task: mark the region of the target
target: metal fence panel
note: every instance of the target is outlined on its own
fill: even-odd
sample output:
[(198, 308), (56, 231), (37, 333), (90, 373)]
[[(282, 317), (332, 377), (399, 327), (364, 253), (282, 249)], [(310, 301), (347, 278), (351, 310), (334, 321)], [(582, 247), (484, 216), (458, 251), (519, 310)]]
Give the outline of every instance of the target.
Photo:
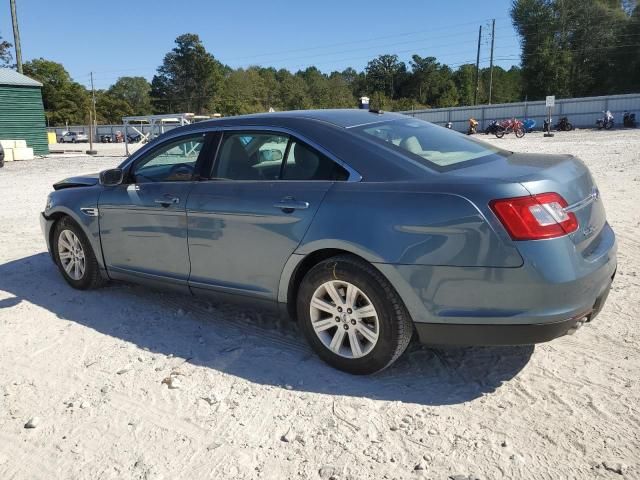
[[(537, 124), (536, 128), (541, 129), (548, 112), (543, 101), (504, 104), (472, 106), (406, 111), (398, 112), (438, 124), (443, 125), (451, 121), (454, 129), (465, 132), (468, 127), (468, 119), (472, 117), (480, 121), (480, 128), (484, 129), (492, 120), (499, 120), (513, 118), (523, 119), (527, 118), (534, 119)], [(603, 110), (610, 110), (614, 115), (616, 124), (621, 126), (623, 113), (627, 111), (640, 113), (640, 94), (633, 94), (564, 99), (557, 99), (552, 114), (554, 121), (563, 116), (569, 117), (569, 121), (577, 128), (587, 128), (594, 127), (597, 119), (602, 117)]]

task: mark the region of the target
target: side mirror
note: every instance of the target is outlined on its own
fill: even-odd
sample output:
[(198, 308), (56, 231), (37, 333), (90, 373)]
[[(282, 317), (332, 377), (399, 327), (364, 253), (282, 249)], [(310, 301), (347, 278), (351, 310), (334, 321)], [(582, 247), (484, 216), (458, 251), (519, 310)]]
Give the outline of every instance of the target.
[(99, 181), (101, 185), (106, 186), (115, 186), (120, 185), (123, 181), (123, 170), (119, 168), (115, 168), (102, 171), (99, 175)]

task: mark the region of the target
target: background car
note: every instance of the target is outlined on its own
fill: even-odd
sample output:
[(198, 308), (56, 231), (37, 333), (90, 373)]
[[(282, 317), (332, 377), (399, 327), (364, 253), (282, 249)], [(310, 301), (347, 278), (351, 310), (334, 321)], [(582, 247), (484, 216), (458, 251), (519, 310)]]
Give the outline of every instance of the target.
[(79, 143), (88, 142), (88, 135), (84, 133), (80, 132), (65, 132), (59, 139), (59, 143)]
[(313, 349), (329, 364), (351, 373), (366, 374), (386, 368), (404, 352), (414, 332), (425, 345), (508, 345), (544, 342), (575, 330), (598, 314), (605, 302), (616, 270), (616, 239), (608, 223), (598, 189), (584, 163), (570, 155), (514, 154), (433, 124), (402, 115), (358, 110), (324, 110), (274, 113), (212, 120), (175, 129), (147, 144), (114, 169), (97, 174), (70, 178), (55, 184), (41, 220), (48, 247), (66, 282), (78, 289), (96, 288), (109, 279), (132, 281), (225, 300), (247, 302), (286, 311), (299, 325)]

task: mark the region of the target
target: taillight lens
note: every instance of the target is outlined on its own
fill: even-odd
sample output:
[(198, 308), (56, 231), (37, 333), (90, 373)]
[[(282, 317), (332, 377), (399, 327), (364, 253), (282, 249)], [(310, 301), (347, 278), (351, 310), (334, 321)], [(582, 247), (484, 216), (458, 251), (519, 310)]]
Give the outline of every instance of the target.
[(533, 240), (559, 237), (574, 232), (578, 227), (578, 222), (574, 213), (566, 211), (567, 203), (558, 193), (546, 193), (530, 196), (493, 200), (489, 206), (502, 223), (513, 240)]

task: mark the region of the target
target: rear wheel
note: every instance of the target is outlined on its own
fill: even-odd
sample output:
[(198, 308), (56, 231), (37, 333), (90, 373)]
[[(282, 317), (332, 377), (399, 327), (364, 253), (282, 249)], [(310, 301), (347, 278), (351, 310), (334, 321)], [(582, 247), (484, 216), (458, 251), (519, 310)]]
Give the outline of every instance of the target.
[(502, 138), (504, 136), (505, 132), (503, 129), (500, 129), (495, 131), (495, 136), (498, 138)]
[(97, 288), (104, 285), (105, 281), (100, 272), (99, 266), (94, 253), (86, 236), (80, 227), (68, 217), (64, 217), (56, 223), (54, 228), (52, 249), (56, 263), (65, 280), (73, 287), (79, 289), (88, 289)]
[(520, 128), (519, 128), (515, 130), (515, 134), (517, 138), (522, 138), (525, 134), (525, 133), (524, 129)]
[(298, 320), (309, 343), (320, 357), (335, 368), (354, 374), (369, 374), (382, 370), (394, 362), (405, 350), (412, 336), (412, 322), (399, 296), (382, 274), (369, 264), (357, 258), (346, 255), (325, 260), (314, 267), (305, 275), (298, 293), (297, 304)]

